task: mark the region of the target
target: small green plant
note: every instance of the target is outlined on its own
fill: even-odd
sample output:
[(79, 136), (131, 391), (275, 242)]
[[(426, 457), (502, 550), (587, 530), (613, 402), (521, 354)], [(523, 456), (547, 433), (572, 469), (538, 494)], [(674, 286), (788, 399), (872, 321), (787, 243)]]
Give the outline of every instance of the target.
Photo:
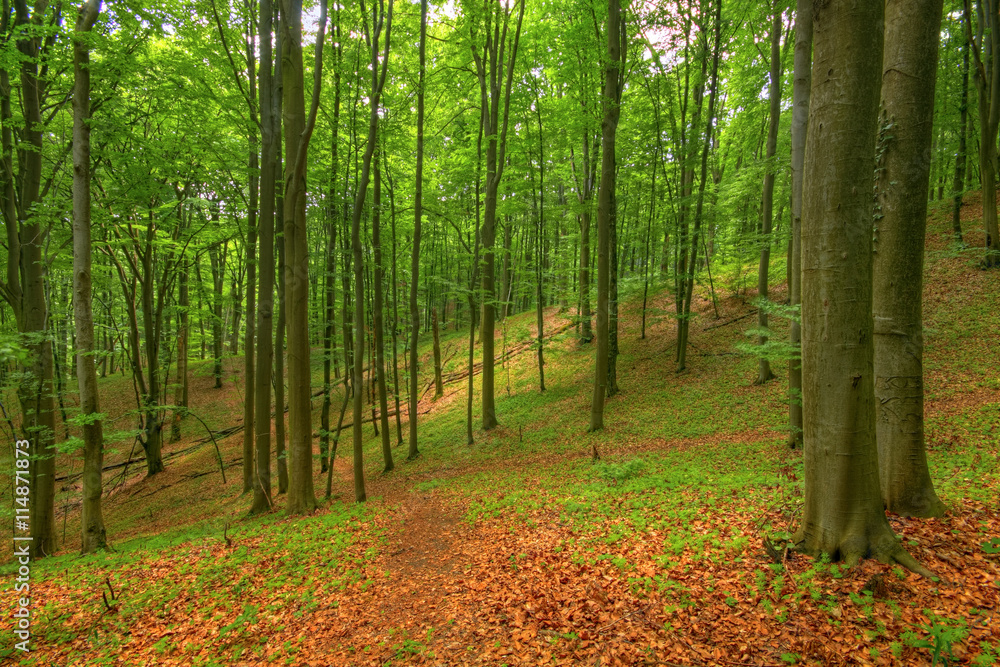
[(903, 641), (914, 648), (926, 648), (931, 652), (932, 662), (932, 667), (936, 667), (939, 661), (943, 661), (945, 665), (949, 665), (954, 658), (952, 650), (953, 644), (962, 640), (968, 632), (961, 626), (954, 627), (942, 624), (931, 614), (931, 622), (927, 625), (921, 625), (920, 629), (928, 634), (925, 638), (914, 632), (908, 631), (903, 634)]
[(989, 554), (1000, 554), (1000, 537), (995, 537), (983, 542), (981, 546), (984, 551)]
[(798, 654), (789, 652), (781, 655), (781, 660), (789, 665), (796, 664), (802, 657)]
[(602, 479), (610, 485), (616, 485), (624, 481), (638, 477), (642, 475), (646, 466), (645, 462), (641, 459), (635, 459), (618, 463), (600, 463), (594, 467), (594, 474), (601, 479)]

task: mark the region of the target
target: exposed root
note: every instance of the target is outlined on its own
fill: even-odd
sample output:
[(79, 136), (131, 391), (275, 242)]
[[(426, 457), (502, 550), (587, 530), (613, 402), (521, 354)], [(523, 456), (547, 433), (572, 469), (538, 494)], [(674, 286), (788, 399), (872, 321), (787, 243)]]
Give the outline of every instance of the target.
[(932, 572), (919, 563), (916, 559), (900, 546), (892, 557), (895, 562), (912, 572), (928, 579), (939, 579)]

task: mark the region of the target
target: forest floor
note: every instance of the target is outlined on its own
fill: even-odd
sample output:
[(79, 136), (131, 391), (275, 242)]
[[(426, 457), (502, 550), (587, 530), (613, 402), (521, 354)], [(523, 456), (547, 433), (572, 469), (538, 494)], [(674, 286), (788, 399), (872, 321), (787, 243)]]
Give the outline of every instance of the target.
[[(79, 480), (66, 475), (57, 501), (64, 551), (32, 565), (32, 653), (15, 653), (9, 615), (0, 629), (0, 660), (29, 665), (379, 665), (408, 663), (435, 665), (853, 665), (994, 664), (1000, 659), (1000, 453), (1000, 379), (996, 363), (1000, 307), (997, 273), (981, 271), (980, 209), (974, 194), (963, 211), (970, 249), (951, 243), (945, 208), (933, 209), (928, 233), (925, 290), (926, 432), (933, 479), (950, 511), (938, 520), (888, 519), (910, 553), (939, 577), (932, 581), (871, 560), (851, 569), (784, 550), (802, 503), (802, 454), (786, 448), (785, 364), (774, 363), (778, 380), (754, 387), (757, 360), (735, 348), (753, 324), (753, 277), (739, 261), (713, 266), (718, 317), (707, 284), (699, 287), (688, 372), (675, 374), (673, 305), (666, 285), (654, 291), (646, 338), (640, 339), (642, 283), (623, 283), (618, 395), (607, 402), (605, 432), (587, 434), (594, 347), (576, 342), (568, 313), (546, 312), (547, 330), (564, 329), (545, 344), (547, 392), (538, 392), (533, 313), (516, 314), (498, 334), (498, 349), (519, 349), (497, 373), (498, 428), (465, 445), (466, 378), (446, 385), (443, 399), (420, 402), (420, 459), (405, 462), (405, 445), (394, 447), (396, 470), (384, 474), (379, 441), (365, 424), (367, 504), (354, 504), (348, 433), (341, 440), (331, 497), (311, 516), (287, 518), (280, 511), (247, 519), (250, 497), (240, 494), (242, 431), (236, 430), (242, 414), (242, 358), (227, 361), (225, 388), (213, 389), (209, 365), (195, 364), (191, 406), (219, 436), (228, 482), (223, 484), (214, 447), (199, 424), (186, 419), (181, 442), (165, 446), (167, 471), (146, 480), (142, 460), (107, 471), (105, 517), (114, 551), (79, 557)], [(131, 384), (119, 375), (102, 381), (102, 401), (115, 429), (135, 420)], [(444, 325), (445, 372), (458, 374), (467, 362), (467, 332)], [(0, 568), (3, 608), (14, 608), (13, 564)], [(133, 442), (125, 438), (110, 447), (108, 466), (125, 462)], [(75, 454), (59, 460), (59, 471), (80, 471)], [(787, 334), (787, 321), (771, 316), (776, 339)], [(316, 467), (316, 490), (325, 490), (327, 476)], [(765, 537), (777, 545), (777, 560), (764, 547)]]

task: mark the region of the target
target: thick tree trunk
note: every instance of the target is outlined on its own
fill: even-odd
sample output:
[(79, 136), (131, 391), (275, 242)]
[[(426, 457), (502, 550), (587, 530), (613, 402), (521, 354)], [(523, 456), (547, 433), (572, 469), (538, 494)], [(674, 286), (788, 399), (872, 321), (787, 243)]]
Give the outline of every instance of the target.
[(943, 0), (890, 0), (886, 5), (885, 42), (882, 83), (882, 107), (886, 122), (893, 124), (892, 137), (879, 152), (881, 159), (877, 182), (877, 202), (882, 212), (877, 227), (874, 267), (874, 346), (875, 396), (878, 408), (876, 428), (882, 497), (888, 510), (909, 516), (940, 516), (945, 509), (935, 492), (927, 465), (924, 436), (922, 352), (923, 348), (922, 287), (929, 165), (923, 158), (929, 148), (933, 121), (935, 78)]
[(610, 253), (615, 251), (610, 242), (610, 229), (614, 215), (615, 187), (616, 130), (620, 113), (618, 89), (620, 78), (621, 56), (620, 27), (620, 10), (618, 0), (609, 0), (606, 28), (607, 54), (602, 101), (604, 116), (602, 124), (602, 158), (597, 217), (598, 227), (598, 272), (597, 337), (594, 386), (592, 400), (589, 431), (601, 430), (604, 426), (603, 416), (608, 378), (609, 346), (609, 329)]
[(805, 499), (801, 523), (794, 540), (801, 550), (812, 555), (824, 554), (852, 565), (867, 555), (925, 572), (900, 546), (886, 518), (880, 493), (875, 431), (872, 298), (872, 201), (871, 190), (882, 59), (882, 2), (856, 4), (847, 0), (832, 0), (824, 6), (814, 5), (814, 60), (809, 127), (805, 159), (802, 246), (802, 367), (803, 371)]
[[(25, 123), (21, 138), (26, 148), (19, 149), (18, 198), (13, 196), (13, 182), (5, 183), (5, 221), (8, 232), (8, 272), (5, 295), (14, 307), (19, 331), (30, 338), (26, 343), (31, 358), (18, 391), (25, 434), (30, 443), (29, 475), (30, 487), (29, 495), (31, 550), (33, 557), (39, 558), (54, 553), (56, 546), (54, 511), (55, 482), (54, 403), (52, 396), (53, 360), (51, 343), (45, 335), (48, 321), (44, 290), (45, 268), (42, 251), (46, 238), (38, 219), (32, 216), (31, 207), (39, 201), (42, 170), (42, 122), (40, 110), (38, 68), (37, 62), (40, 49), (37, 29), (28, 23), (39, 24), (41, 16), (29, 16), (26, 3), (16, 3), (16, 24), (21, 30), (17, 45), (21, 55), (20, 75), (22, 105)], [(7, 129), (10, 125), (9, 82), (4, 80), (3, 101), (5, 162), (10, 166), (14, 149)], [(10, 16), (5, 14), (2, 20), (5, 28)], [(13, 171), (5, 171), (5, 179)], [(23, 275), (23, 293), (20, 281)]]
[[(789, 305), (794, 308), (801, 304), (801, 234), (804, 160), (809, 112), (809, 99), (811, 82), (812, 26), (812, 0), (797, 0), (795, 14), (795, 41), (793, 76), (793, 101), (791, 135), (792, 202), (791, 207), (791, 250), (789, 280)], [(801, 330), (800, 317), (794, 317), (790, 324), (790, 342), (795, 350), (794, 355), (789, 361), (789, 427), (788, 446), (793, 449), (802, 445), (802, 379), (800, 350)]]
[[(270, 0), (260, 0), (260, 66), (258, 71), (261, 135), (259, 260), (259, 295), (256, 326), (257, 340), (254, 399), (255, 403), (253, 501), (250, 512), (254, 515), (266, 512), (273, 508), (271, 474), (271, 389), (273, 354), (273, 327), (275, 258), (274, 253), (276, 166), (278, 132), (274, 84), (272, 69), (273, 63), (272, 40), (274, 8)], [(276, 410), (283, 418), (283, 404)]]
[[(76, 364), (81, 414), (87, 417), (99, 417), (100, 410), (94, 354), (95, 350), (92, 298), (91, 263), (90, 137), (90, 49), (80, 35), (73, 40), (75, 82), (73, 100), (74, 121), (73, 138), (73, 301), (77, 356)], [(83, 427), (84, 452), (83, 495), (81, 518), (81, 552), (87, 554), (106, 547), (107, 542), (102, 510), (103, 428), (101, 419), (86, 420)], [(77, 36), (91, 31), (100, 11), (100, 0), (88, 0), (79, 10), (76, 25)]]
[(316, 506), (312, 468), (313, 449), (312, 442), (310, 348), (308, 326), (308, 243), (306, 219), (306, 159), (320, 93), (322, 62), (321, 58), (325, 27), (326, 3), (322, 1), (320, 28), (316, 42), (316, 64), (314, 71), (313, 99), (308, 120), (305, 115), (302, 40), (301, 0), (282, 0), (281, 16), (283, 77), (283, 119), (285, 143), (285, 186), (284, 215), (286, 304), (288, 333), (289, 463), (289, 485), (286, 511), (291, 515), (312, 512)]

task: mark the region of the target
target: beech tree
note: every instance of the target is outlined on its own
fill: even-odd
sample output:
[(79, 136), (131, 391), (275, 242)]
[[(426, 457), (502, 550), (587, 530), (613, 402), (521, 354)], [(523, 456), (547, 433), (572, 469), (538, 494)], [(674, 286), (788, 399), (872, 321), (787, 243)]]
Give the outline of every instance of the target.
[[(975, 60), (975, 74), (974, 79), (978, 94), (978, 110), (980, 130), (979, 153), (979, 164), (982, 186), (983, 218), (986, 235), (986, 250), (984, 264), (986, 268), (1000, 267), (1000, 235), (996, 200), (997, 156), (997, 139), (1000, 128), (1000, 63), (996, 60), (1000, 51), (1000, 3), (995, 0), (977, 0), (978, 4), (976, 32), (973, 36), (971, 21), (966, 21), (969, 42), (973, 44), (972, 52)], [(970, 16), (969, 0), (965, 0), (965, 16)]]
[[(501, 7), (499, 0), (485, 0), (481, 11), (481, 25), (475, 22), (470, 25), (472, 54), (483, 98), (488, 107), (485, 112), (484, 131), (487, 145), (486, 154), (485, 201), (483, 217), (482, 239), (484, 259), (483, 276), (483, 320), (481, 326), (481, 336), (483, 349), (482, 398), (483, 409), (482, 424), (484, 431), (497, 427), (494, 384), (495, 358), (495, 249), (498, 191), (506, 163), (507, 134), (509, 122), (511, 92), (525, 6), (525, 0), (516, 3), (517, 16), (513, 17), (509, 2)], [(481, 33), (484, 41), (481, 53), (478, 49), (478, 40)]]
[(940, 516), (945, 509), (935, 492), (927, 465), (923, 424), (923, 261), (930, 165), (926, 157), (930, 150), (938, 44), (942, 12), (942, 0), (896, 1), (886, 3), (885, 42), (882, 83), (882, 130), (887, 137), (877, 151), (880, 158), (877, 182), (877, 211), (873, 298), (875, 397), (878, 405), (877, 438), (882, 496), (887, 509), (896, 513), (918, 516)]
[(83, 425), (84, 459), (81, 551), (86, 554), (106, 547), (107, 541), (102, 509), (103, 432), (96, 373), (91, 272), (92, 263), (91, 252), (90, 133), (90, 48), (87, 40), (100, 11), (101, 0), (88, 0), (79, 10), (75, 28), (74, 51), (74, 72), (75, 82), (73, 100), (74, 114), (73, 171), (73, 239), (74, 317), (77, 351), (76, 365)]
[(620, 7), (617, 0), (609, 0), (606, 28), (607, 54), (602, 102), (604, 110), (604, 119), (602, 125), (602, 156), (601, 179), (598, 200), (598, 274), (597, 339), (594, 386), (589, 431), (595, 431), (603, 428), (603, 412), (608, 379), (609, 347), (609, 331), (610, 253), (617, 253), (617, 248), (611, 246), (610, 232), (615, 204), (615, 175), (616, 134), (620, 111), (620, 95), (622, 56)]
[(305, 116), (304, 77), (302, 50), (302, 8), (300, 0), (281, 0), (281, 16), (283, 79), (283, 121), (285, 144), (284, 222), (286, 313), (288, 334), (289, 470), (288, 514), (311, 512), (316, 505), (312, 472), (312, 440), (310, 350), (308, 323), (308, 251), (306, 219), (306, 177), (308, 148), (315, 125), (321, 87), (322, 55), (326, 18), (326, 1), (321, 2), (320, 28), (316, 39), (313, 92), (309, 116)]
[[(789, 291), (789, 303), (792, 308), (800, 306), (802, 270), (801, 257), (801, 233), (804, 161), (809, 113), (809, 101), (811, 82), (812, 32), (812, 4), (810, 0), (796, 0), (791, 141), (791, 227)], [(788, 398), (789, 402), (789, 429), (788, 444), (793, 449), (802, 445), (802, 405), (801, 336), (800, 317), (793, 317), (790, 323), (790, 342), (793, 349), (793, 355), (789, 362)]]
[(801, 523), (793, 540), (803, 552), (817, 555), (824, 552), (851, 565), (870, 554), (885, 562), (897, 562), (924, 575), (931, 574), (901, 547), (886, 518), (880, 492), (875, 430), (872, 295), (872, 204), (871, 187), (882, 65), (882, 3), (858, 4), (842, 0), (836, 0), (814, 7), (814, 53), (808, 136), (805, 153), (802, 242), (802, 350), (805, 496)]

